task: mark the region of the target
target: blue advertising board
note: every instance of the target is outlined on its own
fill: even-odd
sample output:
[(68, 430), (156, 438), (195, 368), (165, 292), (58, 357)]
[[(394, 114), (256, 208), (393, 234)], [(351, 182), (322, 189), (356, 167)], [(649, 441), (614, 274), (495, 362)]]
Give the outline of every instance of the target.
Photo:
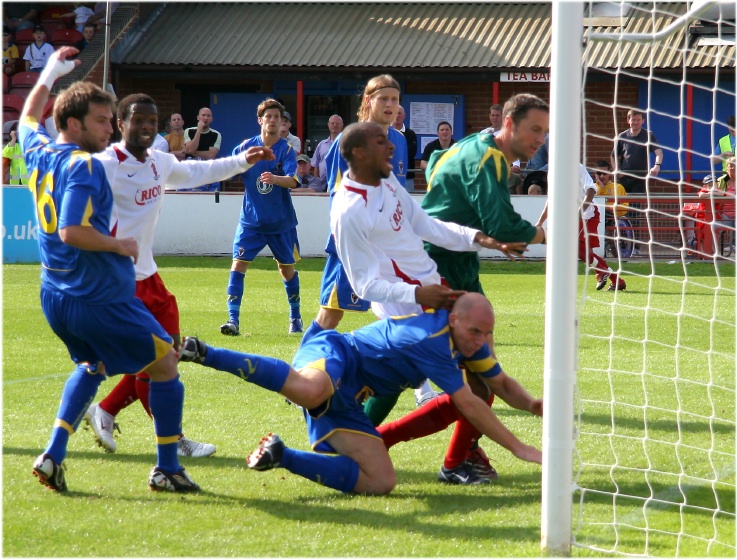
[(33, 197), (29, 189), (25, 186), (16, 187), (12, 186), (3, 186), (2, 213), (2, 224), (1, 229), (2, 237), (3, 263), (27, 263), (40, 262), (40, 256), (37, 238), (37, 224), (34, 209)]

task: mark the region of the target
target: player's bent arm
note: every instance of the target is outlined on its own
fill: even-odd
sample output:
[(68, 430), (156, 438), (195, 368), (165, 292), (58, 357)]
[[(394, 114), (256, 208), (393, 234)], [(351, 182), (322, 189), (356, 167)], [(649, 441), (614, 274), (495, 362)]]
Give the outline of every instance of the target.
[(481, 432), (495, 442), (507, 449), (518, 458), (526, 461), (540, 463), (542, 462), (542, 453), (534, 447), (523, 443), (509, 430), (502, 424), (486, 403), (474, 395), (468, 385), (464, 385), (463, 387), (451, 395), (451, 399), (463, 416), (467, 419)]
[(493, 392), (511, 406), (517, 409), (529, 412), (542, 417), (542, 399), (534, 399), (521, 385), (518, 381), (503, 372), (493, 377), (485, 379), (486, 383)]
[(205, 151), (195, 151), (194, 154), (195, 156), (200, 158), (203, 160), (212, 160), (216, 159), (219, 152), (218, 148), (212, 147)]
[(138, 256), (138, 246), (137, 241), (133, 238), (117, 238), (107, 235), (102, 234), (90, 226), (77, 226), (68, 226), (59, 230), (60, 239), (66, 244), (84, 250), (89, 251), (110, 252), (132, 257), (136, 263)]

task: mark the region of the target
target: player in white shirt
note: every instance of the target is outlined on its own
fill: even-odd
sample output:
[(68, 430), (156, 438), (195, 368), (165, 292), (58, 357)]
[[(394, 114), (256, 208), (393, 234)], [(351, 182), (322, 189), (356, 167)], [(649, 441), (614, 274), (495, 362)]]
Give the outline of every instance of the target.
[[(626, 289), (626, 282), (617, 276), (603, 258), (594, 253), (594, 249), (600, 246), (600, 241), (598, 235), (598, 227), (601, 220), (599, 209), (591, 202), (598, 191), (595, 183), (584, 166), (579, 163), (580, 202), (581, 200), (579, 225), (578, 258), (595, 269), (597, 281), (596, 289), (601, 290), (606, 286), (607, 280), (612, 279), (608, 291), (621, 291)], [(547, 220), (548, 206), (547, 202), (536, 225), (541, 226)]]
[(334, 236), (338, 253), (356, 295), (371, 302), (374, 313), (380, 318), (421, 312), (423, 306), (435, 308), (448, 307), (462, 292), (443, 286), (435, 263), (424, 250), (423, 239), (455, 251), (479, 251), (483, 247), (502, 250), (524, 249), (524, 244), (502, 244), (477, 230), (431, 218), (397, 181), (392, 171), (391, 158), (395, 148), (377, 123), (363, 122), (349, 126), (343, 133), (341, 141), (341, 154), (349, 164), (349, 170), (336, 191), (330, 212), (331, 232)]
[[(453, 290), (443, 284), (435, 263), (424, 250), (423, 239), (457, 251), (479, 251), (482, 247), (500, 250), (511, 257), (525, 251), (525, 243), (500, 243), (479, 231), (431, 218), (397, 181), (392, 172), (394, 148), (381, 125), (371, 122), (359, 122), (346, 128), (341, 135), (340, 154), (350, 167), (335, 192), (331, 208), (331, 232), (334, 236), (337, 252), (351, 286), (357, 296), (371, 302), (372, 310), (381, 318), (419, 313), (424, 307), (437, 309), (450, 307), (456, 298), (466, 292)], [(383, 399), (376, 407), (370, 398), (363, 409), (375, 426), (381, 423), (398, 399), (398, 394)], [(308, 332), (303, 338), (303, 343), (310, 338)]]
[[(154, 233), (166, 189), (185, 188), (227, 179), (245, 171), (254, 163), (262, 159), (274, 159), (271, 150), (263, 147), (253, 148), (237, 156), (212, 160), (199, 160), (180, 161), (173, 155), (152, 149), (158, 131), (158, 115), (155, 100), (144, 94), (132, 94), (119, 103), (117, 119), (124, 141), (108, 147), (103, 153), (94, 155), (109, 168), (117, 168), (111, 184), (114, 198), (114, 215), (111, 221), (112, 230), (117, 238), (133, 237), (138, 242), (139, 254), (135, 267), (137, 295), (174, 340), (175, 349), (179, 347), (179, 313), (175, 297), (169, 293), (159, 275), (153, 256)], [(92, 404), (85, 415), (85, 420), (92, 429), (98, 444), (110, 452), (117, 450), (113, 436), (116, 415), (119, 411), (139, 399), (148, 413), (148, 375), (143, 372), (136, 375), (125, 375), (107, 397), (98, 404)], [(197, 442), (181, 435), (178, 444), (178, 455), (200, 457), (212, 455), (216, 449), (214, 445)]]
[[(392, 162), (394, 147), (381, 125), (371, 122), (359, 122), (346, 128), (341, 135), (340, 154), (348, 164), (348, 170), (335, 192), (330, 214), (331, 228), (337, 252), (351, 286), (357, 296), (371, 302), (373, 313), (382, 318), (420, 313), (424, 307), (437, 309), (451, 306), (455, 299), (465, 292), (450, 289), (437, 272), (437, 266), (424, 249), (423, 240), (457, 251), (479, 251), (482, 247), (500, 250), (511, 258), (525, 251), (526, 243), (500, 243), (480, 231), (431, 218), (394, 177)], [(398, 395), (386, 395), (380, 400), (368, 399), (364, 405), (364, 411), (375, 426), (379, 425), (398, 400)], [(302, 343), (310, 338), (307, 332)]]

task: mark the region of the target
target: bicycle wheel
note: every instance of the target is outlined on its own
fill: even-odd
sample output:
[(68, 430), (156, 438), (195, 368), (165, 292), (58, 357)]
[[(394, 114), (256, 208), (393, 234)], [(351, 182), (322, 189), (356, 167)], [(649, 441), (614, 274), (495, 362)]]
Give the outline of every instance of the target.
[(634, 234), (632, 230), (628, 229), (620, 229), (623, 228), (628, 228), (632, 227), (631, 223), (625, 218), (619, 218), (617, 221), (618, 228), (616, 242), (613, 244), (616, 248), (618, 253), (621, 258), (628, 258), (632, 256), (634, 245)]

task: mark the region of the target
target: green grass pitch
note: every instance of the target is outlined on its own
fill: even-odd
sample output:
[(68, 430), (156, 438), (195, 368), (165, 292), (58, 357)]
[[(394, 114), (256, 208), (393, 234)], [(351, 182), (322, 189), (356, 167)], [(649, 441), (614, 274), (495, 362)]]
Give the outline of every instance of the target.
[[(267, 432), (276, 432), (293, 448), (308, 449), (301, 412), (281, 397), (227, 375), (192, 364), (181, 364), (181, 374), (186, 387), (184, 432), (194, 439), (215, 443), (219, 449), (214, 457), (181, 461), (203, 490), (198, 496), (150, 493), (145, 481), (156, 459), (152, 423), (137, 402), (119, 414), (118, 452), (109, 456), (95, 446), (91, 433), (81, 428), (70, 440), (66, 462), (69, 493), (60, 496), (43, 488), (31, 474), (31, 464), (46, 444), (71, 362), (61, 342), (53, 335), (39, 308), (39, 265), (3, 265), (3, 555), (24, 557), (540, 557), (541, 468), (521, 461), (486, 440), (481, 441), (500, 475), (489, 487), (468, 488), (440, 485), (436, 480), (451, 431), (399, 445), (390, 452), (400, 480), (394, 492), (386, 497), (347, 496), (304, 480), (281, 469), (262, 473), (247, 470), (244, 458)], [(161, 276), (179, 302), (183, 335), (196, 335), (213, 344), (290, 360), (300, 340), (288, 334), (288, 305), (281, 280), (272, 259), (257, 259), (247, 274), (240, 338), (220, 336), (218, 326), (226, 320), (225, 290), (231, 260), (224, 258), (164, 258), (158, 259)], [(525, 262), (503, 263), (483, 263), (483, 285), (496, 310), (495, 340), (501, 365), (534, 395), (542, 395), (545, 280), (544, 263)], [(611, 318), (612, 292), (598, 292), (579, 275), (580, 287), (589, 298), (581, 324), (603, 334), (613, 324), (618, 334), (640, 336), (639, 309), (653, 304), (646, 276), (628, 279), (629, 288), (617, 300), (628, 305)], [(731, 531), (731, 546), (707, 551), (701, 541), (685, 539), (678, 550), (679, 556), (734, 556), (734, 492), (719, 491), (721, 509), (733, 513), (730, 521), (697, 510), (685, 512), (685, 526), (694, 534)], [(694, 297), (720, 283), (729, 285), (733, 295), (720, 303), (724, 320), (732, 325), (731, 332), (717, 333), (718, 345), (734, 352), (734, 265), (722, 266), (719, 279), (708, 264), (691, 264), (687, 270), (701, 286)], [(323, 259), (304, 259), (299, 265), (304, 323), (316, 316)], [(493, 406), (503, 422), (523, 440), (541, 446), (542, 421), (499, 402)], [(658, 274), (676, 280), (657, 284), (658, 307), (677, 310), (683, 299), (680, 268), (663, 265)], [(734, 449), (734, 425), (710, 430), (708, 422), (692, 422), (686, 432), (687, 438), (719, 438), (720, 449)], [(610, 343), (585, 340), (586, 367), (608, 367)], [(640, 402), (643, 384), (622, 382), (616, 389), (622, 402)], [(675, 556), (674, 538), (652, 538), (649, 555)], [(389, 418), (394, 419), (414, 409), (414, 394), (406, 391)], [(664, 406), (679, 400), (671, 384), (651, 387)], [(345, 317), (340, 330), (356, 329), (372, 320), (369, 314), (352, 314)], [(674, 329), (689, 327), (663, 320), (657, 343), (674, 340)], [(612, 512), (605, 500), (592, 500), (590, 514), (608, 520)], [(693, 495), (699, 505), (708, 506), (715, 493), (697, 484)], [(605, 470), (588, 475), (587, 482), (611, 488), (610, 473)], [(638, 423), (623, 408), (623, 429), (635, 435)], [(672, 467), (672, 460), (654, 448), (649, 452), (662, 468)], [(673, 419), (666, 415), (650, 429), (661, 430), (664, 439)], [(590, 418), (606, 425), (608, 410), (590, 410)], [(639, 533), (620, 535), (642, 553)], [(585, 451), (608, 458), (613, 449), (602, 445)], [(116, 381), (114, 377), (102, 384), (98, 400), (110, 392)], [(733, 399), (716, 394), (718, 406), (735, 408)], [(665, 533), (681, 519), (659, 519)], [(607, 556), (574, 547), (573, 556)], [(648, 275), (649, 265), (629, 265), (633, 272)], [(592, 537), (604, 543), (610, 536), (604, 528)], [(730, 379), (718, 379), (734, 389), (733, 365)], [(642, 491), (633, 479), (632, 492)], [(628, 360), (644, 359), (641, 352)]]

